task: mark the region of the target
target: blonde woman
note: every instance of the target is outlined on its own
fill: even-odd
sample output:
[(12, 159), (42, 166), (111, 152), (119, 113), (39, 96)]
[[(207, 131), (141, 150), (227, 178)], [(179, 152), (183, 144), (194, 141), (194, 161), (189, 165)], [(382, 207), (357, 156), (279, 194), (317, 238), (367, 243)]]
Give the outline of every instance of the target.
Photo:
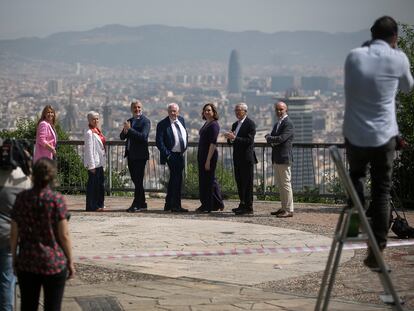
[(103, 211), (104, 207), (104, 194), (105, 190), (104, 181), (105, 149), (105, 145), (106, 139), (99, 128), (99, 113), (91, 110), (87, 115), (89, 127), (84, 136), (84, 164), (88, 171), (88, 178), (86, 194), (86, 211)]
[(38, 159), (44, 157), (51, 159), (56, 158), (56, 154), (57, 136), (55, 128), (56, 122), (56, 113), (52, 106), (46, 105), (43, 110), (40, 118), (37, 125), (36, 138), (33, 160), (34, 164)]

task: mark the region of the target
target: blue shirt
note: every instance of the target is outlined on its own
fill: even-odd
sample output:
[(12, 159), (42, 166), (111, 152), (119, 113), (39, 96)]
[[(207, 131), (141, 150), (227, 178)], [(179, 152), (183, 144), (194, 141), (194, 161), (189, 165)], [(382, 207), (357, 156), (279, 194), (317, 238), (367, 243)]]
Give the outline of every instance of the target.
[(398, 89), (407, 92), (413, 87), (414, 82), (410, 70), (410, 66), (408, 58), (401, 50), (392, 48), (389, 44), (382, 40), (374, 40), (369, 46), (353, 49), (349, 54), (345, 63), (345, 112), (343, 128), (343, 133), (346, 139), (353, 145), (364, 147), (375, 147), (384, 145), (393, 137), (398, 135), (398, 127), (396, 117), (395, 99)]

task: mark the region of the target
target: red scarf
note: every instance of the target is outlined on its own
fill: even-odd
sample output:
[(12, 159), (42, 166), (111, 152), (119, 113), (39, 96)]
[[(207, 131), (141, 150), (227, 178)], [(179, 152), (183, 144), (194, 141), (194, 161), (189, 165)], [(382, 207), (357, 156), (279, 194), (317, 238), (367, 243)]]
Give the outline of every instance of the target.
[(100, 129), (96, 127), (91, 127), (89, 124), (89, 128), (90, 128), (92, 132), (97, 134), (101, 140), (103, 145), (105, 145), (106, 141), (106, 139), (104, 135), (102, 133)]

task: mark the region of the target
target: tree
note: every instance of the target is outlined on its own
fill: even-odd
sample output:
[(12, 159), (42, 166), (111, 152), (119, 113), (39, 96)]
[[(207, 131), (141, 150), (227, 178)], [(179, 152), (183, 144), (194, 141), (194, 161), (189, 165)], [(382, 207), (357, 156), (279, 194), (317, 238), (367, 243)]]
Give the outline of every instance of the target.
[[(414, 90), (407, 94), (399, 93), (397, 99), (397, 118), (401, 135), (408, 143), (408, 147), (401, 151), (395, 163), (393, 180), (395, 188), (401, 201), (405, 207), (409, 207), (414, 208)], [(401, 25), (401, 34), (399, 40), (399, 46), (406, 54), (410, 61), (412, 74), (414, 71), (414, 25)]]

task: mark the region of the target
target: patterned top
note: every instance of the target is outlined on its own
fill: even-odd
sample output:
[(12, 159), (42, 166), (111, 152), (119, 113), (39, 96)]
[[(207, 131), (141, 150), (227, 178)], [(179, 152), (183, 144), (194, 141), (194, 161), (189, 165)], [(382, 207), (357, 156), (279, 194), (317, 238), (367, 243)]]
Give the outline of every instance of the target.
[(18, 226), (18, 233), (19, 237), (18, 244), (18, 253), (16, 261), (16, 270), (23, 271), (46, 275), (50, 275), (59, 273), (66, 267), (67, 263), (66, 257), (61, 247), (58, 242), (58, 222), (67, 218), (68, 214), (66, 205), (62, 194), (52, 191), (48, 186), (38, 194), (32, 189), (23, 191), (17, 195), (14, 207), (11, 216)]

